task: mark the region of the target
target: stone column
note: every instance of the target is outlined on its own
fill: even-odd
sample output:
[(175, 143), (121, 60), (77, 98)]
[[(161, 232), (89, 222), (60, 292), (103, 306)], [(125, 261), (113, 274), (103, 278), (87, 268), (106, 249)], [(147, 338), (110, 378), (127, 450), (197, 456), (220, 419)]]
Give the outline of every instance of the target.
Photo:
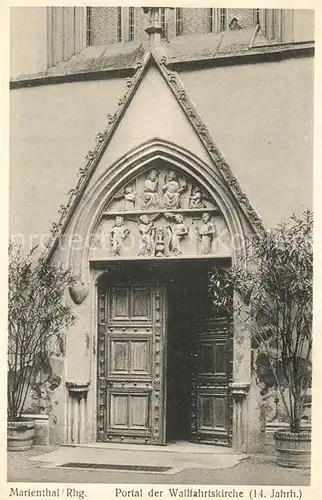
[(230, 385), (231, 394), (233, 399), (233, 448), (239, 452), (259, 452), (263, 451), (265, 435), (264, 437), (261, 427), (259, 390), (256, 384), (256, 379), (255, 375), (252, 371), (252, 334), (249, 325), (249, 309), (247, 303), (241, 301), (237, 294), (234, 298), (234, 308), (238, 310), (234, 317), (233, 368), (233, 381)]
[(67, 442), (71, 444), (79, 444), (87, 442), (86, 430), (87, 426), (87, 396), (89, 388), (89, 383), (84, 384), (80, 384), (72, 382), (67, 382), (66, 385), (68, 390), (67, 421), (68, 428), (67, 431)]
[(234, 450), (241, 452), (247, 452), (248, 434), (247, 395), (250, 387), (250, 383), (237, 382), (230, 384), (230, 388), (233, 399), (233, 441), (232, 446)]

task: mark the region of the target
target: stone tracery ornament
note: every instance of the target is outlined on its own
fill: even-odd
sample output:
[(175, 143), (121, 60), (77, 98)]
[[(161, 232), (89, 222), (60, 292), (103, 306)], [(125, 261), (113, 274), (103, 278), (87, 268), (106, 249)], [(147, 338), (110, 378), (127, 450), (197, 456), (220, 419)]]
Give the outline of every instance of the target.
[(139, 217), (138, 223), (138, 227), (140, 235), (139, 245), (138, 250), (138, 256), (147, 256), (154, 255), (154, 238), (155, 232), (154, 223), (148, 215), (144, 214)]
[(204, 255), (210, 254), (212, 250), (212, 242), (217, 233), (215, 225), (211, 220), (211, 217), (209, 213), (202, 213), (202, 224), (197, 228), (197, 232), (199, 236), (200, 240), (200, 253)]
[(128, 228), (124, 227), (124, 218), (121, 216), (116, 216), (114, 224), (112, 228), (109, 233), (110, 238), (110, 242), (111, 252), (113, 256), (118, 256), (122, 255), (123, 251), (123, 243), (125, 239), (129, 234), (130, 232)]
[(147, 178), (144, 184), (144, 193), (143, 197), (144, 201), (143, 209), (151, 208), (159, 206), (158, 189), (158, 173), (155, 169), (151, 169), (149, 173)]
[(170, 219), (173, 218), (175, 222), (172, 226), (168, 225), (167, 228), (169, 233), (170, 239), (169, 246), (169, 250), (172, 255), (182, 255), (181, 242), (188, 234), (189, 230), (185, 223), (182, 214), (165, 214), (165, 217)]
[(176, 173), (174, 170), (170, 170), (165, 178), (165, 183), (162, 188), (163, 194), (163, 204), (165, 208), (179, 209), (181, 205), (181, 201), (180, 197), (183, 192), (187, 189), (187, 185), (185, 181), (180, 182)]

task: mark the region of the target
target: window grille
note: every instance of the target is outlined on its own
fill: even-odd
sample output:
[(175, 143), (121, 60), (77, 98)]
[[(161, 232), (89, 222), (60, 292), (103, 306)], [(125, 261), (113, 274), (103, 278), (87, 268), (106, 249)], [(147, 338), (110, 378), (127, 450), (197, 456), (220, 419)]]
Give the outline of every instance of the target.
[(129, 41), (133, 41), (134, 40), (135, 24), (135, 18), (134, 7), (129, 7), (129, 16), (128, 35), (128, 39)]
[[(87, 23), (86, 21), (87, 31), (87, 45), (96, 46), (113, 44), (118, 41), (117, 31), (118, 17), (118, 7), (88, 7), (86, 10)], [(124, 40), (123, 26), (122, 28), (122, 36)], [(122, 16), (123, 18), (123, 11)]]

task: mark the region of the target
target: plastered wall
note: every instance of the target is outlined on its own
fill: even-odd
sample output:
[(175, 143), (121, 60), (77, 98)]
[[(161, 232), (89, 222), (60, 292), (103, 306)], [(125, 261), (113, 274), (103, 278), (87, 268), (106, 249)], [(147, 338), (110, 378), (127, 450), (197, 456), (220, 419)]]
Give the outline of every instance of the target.
[(298, 58), (277, 62), (273, 62), (251, 65), (241, 65), (181, 73), (184, 84), (217, 144), (226, 158), (251, 202), (268, 227), (274, 226), (283, 218), (287, 218), (294, 212), (300, 212), (312, 207), (313, 155), (313, 58)]
[(47, 7), (10, 7), (10, 72), (11, 76), (16, 76), (22, 74), (32, 74), (45, 71), (47, 67)]

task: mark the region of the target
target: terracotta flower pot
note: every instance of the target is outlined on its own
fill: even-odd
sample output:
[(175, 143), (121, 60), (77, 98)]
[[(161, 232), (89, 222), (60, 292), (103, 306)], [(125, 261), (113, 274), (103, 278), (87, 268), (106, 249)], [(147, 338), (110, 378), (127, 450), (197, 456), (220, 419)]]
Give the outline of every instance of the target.
[(30, 449), (33, 443), (35, 426), (35, 420), (25, 418), (18, 421), (7, 421), (7, 451), (24, 451)]
[(294, 433), (283, 430), (278, 430), (274, 433), (275, 443), (275, 447), (277, 455), (277, 464), (282, 467), (299, 468), (305, 469), (310, 468), (311, 462), (311, 432), (306, 432)]

